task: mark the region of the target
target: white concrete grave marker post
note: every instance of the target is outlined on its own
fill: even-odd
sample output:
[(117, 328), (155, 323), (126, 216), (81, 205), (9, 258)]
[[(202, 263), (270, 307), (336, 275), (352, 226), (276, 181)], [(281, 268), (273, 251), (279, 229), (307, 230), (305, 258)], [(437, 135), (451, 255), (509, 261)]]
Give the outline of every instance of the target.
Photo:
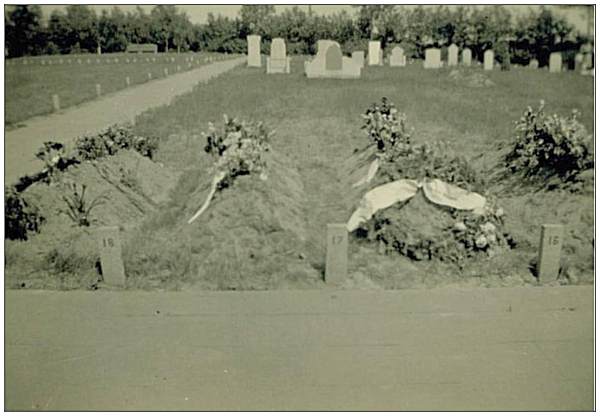
[(326, 261), (325, 280), (327, 284), (334, 285), (342, 285), (345, 281), (347, 277), (348, 251), (348, 232), (345, 224), (327, 224), (327, 248)]
[(164, 68), (164, 73), (165, 77), (168, 77), (169, 73), (168, 68)]
[(96, 84), (96, 93), (98, 97), (100, 97), (102, 93), (102, 89), (100, 84)]
[(550, 224), (542, 225), (541, 232), (539, 254), (537, 268), (538, 280), (540, 283), (544, 283), (556, 281), (559, 272), (560, 264), (560, 259), (563, 235), (563, 225)]
[(146, 75), (148, 76), (148, 80), (152, 80), (152, 75), (153, 74), (149, 73)]
[(441, 50), (438, 48), (429, 48), (425, 50), (425, 54), (424, 69), (437, 69), (441, 68)]
[(128, 75), (125, 79), (127, 87), (128, 86), (130, 86), (130, 78)]
[(125, 286), (125, 275), (122, 257), (121, 240), (120, 242), (119, 228), (115, 226), (111, 227), (100, 227), (97, 231), (100, 255), (101, 268), (104, 281), (107, 285), (121, 286)]

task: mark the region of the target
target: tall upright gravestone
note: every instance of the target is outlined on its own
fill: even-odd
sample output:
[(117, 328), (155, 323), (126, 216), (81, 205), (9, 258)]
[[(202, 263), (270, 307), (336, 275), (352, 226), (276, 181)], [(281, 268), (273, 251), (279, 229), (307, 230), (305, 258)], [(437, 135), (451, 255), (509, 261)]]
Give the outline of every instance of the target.
[(458, 48), (455, 44), (451, 44), (448, 48), (448, 66), (457, 66), (458, 64)]
[(271, 45), (270, 55), (267, 59), (267, 74), (284, 73), (290, 73), (290, 58), (286, 54), (286, 48), (285, 41), (281, 38), (276, 38), (272, 40)]
[(550, 54), (549, 67), (549, 71), (552, 73), (560, 73), (562, 70), (562, 57), (560, 52), (555, 52)]
[(369, 41), (368, 48), (368, 62), (369, 66), (382, 65), (381, 54), (381, 45), (380, 41)]
[(424, 69), (436, 69), (441, 68), (441, 53), (440, 49), (436, 48), (429, 48), (425, 50), (425, 56)]
[(260, 48), (261, 44), (261, 37), (258, 35), (248, 35), (247, 38), (248, 49), (247, 54), (247, 65), (250, 67), (261, 67), (261, 52)]
[(462, 57), (462, 65), (468, 67), (472, 66), (471, 65), (472, 59), (472, 53), (470, 49), (469, 48), (465, 48), (464, 50), (463, 48), (461, 59)]
[(352, 54), (352, 60), (361, 68), (365, 67), (364, 66), (364, 62), (365, 58), (364, 55), (364, 51), (354, 51)]
[(403, 48), (397, 46), (392, 49), (389, 59), (389, 66), (394, 67), (402, 67), (406, 66), (406, 59)]
[(484, 53), (484, 70), (487, 71), (493, 70), (494, 62), (494, 51), (492, 50), (486, 50)]

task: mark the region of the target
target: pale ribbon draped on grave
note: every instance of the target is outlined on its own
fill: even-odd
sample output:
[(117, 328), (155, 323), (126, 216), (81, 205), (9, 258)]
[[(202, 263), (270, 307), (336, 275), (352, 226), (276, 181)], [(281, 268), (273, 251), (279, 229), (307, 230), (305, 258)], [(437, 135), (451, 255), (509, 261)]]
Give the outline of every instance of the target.
[(435, 204), (447, 206), (462, 210), (470, 210), (477, 213), (482, 211), (486, 202), (486, 198), (478, 194), (447, 183), (438, 179), (420, 181), (405, 179), (391, 182), (377, 187), (371, 190), (364, 195), (358, 207), (347, 223), (347, 231), (352, 232), (362, 223), (367, 221), (378, 211), (389, 207), (399, 202), (405, 201), (411, 198), (421, 189), (428, 200)]

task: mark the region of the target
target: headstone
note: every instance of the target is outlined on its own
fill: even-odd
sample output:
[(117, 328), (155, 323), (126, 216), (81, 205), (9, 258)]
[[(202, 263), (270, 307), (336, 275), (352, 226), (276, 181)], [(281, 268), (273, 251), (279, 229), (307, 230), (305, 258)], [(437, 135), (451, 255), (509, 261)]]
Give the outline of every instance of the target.
[(345, 282), (347, 277), (348, 249), (348, 232), (345, 224), (327, 224), (327, 248), (326, 261), (325, 280), (327, 284), (334, 285), (341, 285)]
[(173, 57), (171, 57), (171, 62), (174, 63), (175, 62), (175, 58)]
[(129, 63), (129, 59), (127, 57), (125, 60), (126, 63)]
[(556, 281), (559, 271), (563, 232), (563, 225), (553, 225), (547, 224), (542, 226), (538, 261), (537, 270), (539, 283), (542, 283)]
[(134, 57), (132, 60), (133, 63), (136, 63), (137, 61), (136, 57), (135, 59)]
[(119, 227), (100, 227), (97, 231), (100, 255), (100, 261), (103, 279), (106, 284), (117, 286), (124, 286), (125, 282), (125, 275), (122, 257), (122, 252), (119, 231)]
[(429, 48), (425, 50), (425, 56), (424, 69), (436, 69), (441, 68), (441, 50), (437, 48)]
[(100, 84), (96, 84), (96, 93), (98, 97), (101, 96), (102, 92), (101, 86)]
[(342, 56), (340, 45), (336, 42), (330, 41), (324, 41), (319, 44), (317, 54), (313, 60), (304, 62), (304, 70), (308, 78), (336, 78), (341, 79), (360, 78), (361, 67), (351, 58)]
[(146, 75), (148, 76), (148, 80), (152, 80), (152, 75), (153, 74), (149, 73)]
[(181, 70), (181, 66), (179, 65), (177, 65), (177, 72), (180, 72)]
[(530, 68), (537, 69), (539, 67), (539, 63), (537, 59), (532, 59), (531, 61), (530, 59), (529, 66)]
[(60, 59), (59, 60), (59, 64), (63, 64), (63, 62), (64, 62), (62, 58)]
[(562, 68), (562, 56), (560, 52), (555, 52), (550, 54), (549, 65), (549, 71), (552, 73), (557, 73), (561, 72)]
[(342, 60), (343, 56), (340, 48), (336, 45), (331, 45), (327, 50), (325, 56), (325, 71), (342, 71)]
[(389, 59), (389, 66), (394, 67), (402, 67), (406, 66), (406, 59), (403, 48), (397, 46), (392, 49)]
[(116, 57), (114, 60), (115, 63), (118, 63), (119, 61), (118, 57), (117, 59)]
[(462, 60), (462, 65), (468, 67), (472, 66), (471, 65), (472, 57), (472, 53), (470, 49), (468, 48), (464, 48), (466, 49), (463, 49), (461, 58)]
[(59, 97), (57, 94), (53, 94), (52, 97), (54, 111), (59, 111), (60, 109), (60, 102)]
[(128, 75), (125, 79), (127, 87), (128, 86), (130, 86), (130, 78)]
[(381, 52), (381, 45), (380, 41), (369, 41), (368, 48), (368, 65), (372, 66), (377, 65), (382, 65)]
[(82, 63), (81, 59), (77, 59), (77, 63), (80, 64)]
[(494, 51), (492, 50), (486, 50), (484, 53), (484, 70), (487, 71), (493, 70), (494, 64)]
[(281, 38), (274, 38), (271, 43), (270, 55), (267, 59), (267, 74), (282, 73), (290, 73), (290, 58), (286, 54), (286, 48), (285, 41)]
[(247, 65), (250, 67), (261, 67), (261, 53), (260, 49), (261, 45), (261, 37), (258, 35), (248, 35), (247, 38), (248, 49), (247, 52)]
[(457, 66), (458, 64), (458, 49), (457, 45), (453, 44), (451, 44), (448, 48), (448, 55), (447, 62), (448, 66)]
[(164, 72), (165, 77), (168, 77), (169, 73), (168, 68), (164, 68), (163, 72)]
[(91, 64), (91, 59), (88, 58), (87, 60), (87, 64)]
[(364, 51), (354, 51), (352, 54), (352, 60), (361, 68), (365, 67), (364, 66), (364, 62), (365, 58)]
[(45, 59), (44, 61), (43, 59), (41, 62), (42, 65), (45, 65), (46, 63)]

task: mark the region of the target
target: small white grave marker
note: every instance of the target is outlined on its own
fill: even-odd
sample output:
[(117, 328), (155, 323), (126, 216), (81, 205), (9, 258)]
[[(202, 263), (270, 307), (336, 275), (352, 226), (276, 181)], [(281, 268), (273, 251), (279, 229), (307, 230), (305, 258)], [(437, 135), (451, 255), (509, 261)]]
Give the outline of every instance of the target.
[(59, 111), (60, 109), (60, 102), (59, 97), (57, 94), (53, 94), (52, 97), (54, 111)]
[(326, 264), (325, 279), (326, 283), (334, 285), (340, 285), (345, 282), (347, 275), (347, 269), (348, 233), (346, 224), (327, 224), (327, 247)]
[(164, 74), (166, 78), (169, 74), (168, 68), (164, 68)]
[(96, 84), (96, 93), (98, 97), (101, 96), (102, 92), (102, 89), (100, 84)]
[(130, 78), (128, 75), (125, 79), (127, 87), (128, 86), (130, 86)]
[(539, 254), (537, 268), (538, 279), (540, 283), (551, 282), (556, 281), (559, 272), (563, 233), (563, 225), (546, 224), (542, 225)]
[(177, 72), (180, 72), (181, 71), (181, 67), (179, 64), (177, 67)]
[(118, 226), (111, 227), (99, 227), (97, 233), (99, 246), (102, 275), (105, 283), (109, 285), (124, 286), (125, 282), (125, 276), (122, 258), (122, 252)]
[(148, 75), (148, 80), (152, 80), (152, 74), (150, 73), (146, 74)]

